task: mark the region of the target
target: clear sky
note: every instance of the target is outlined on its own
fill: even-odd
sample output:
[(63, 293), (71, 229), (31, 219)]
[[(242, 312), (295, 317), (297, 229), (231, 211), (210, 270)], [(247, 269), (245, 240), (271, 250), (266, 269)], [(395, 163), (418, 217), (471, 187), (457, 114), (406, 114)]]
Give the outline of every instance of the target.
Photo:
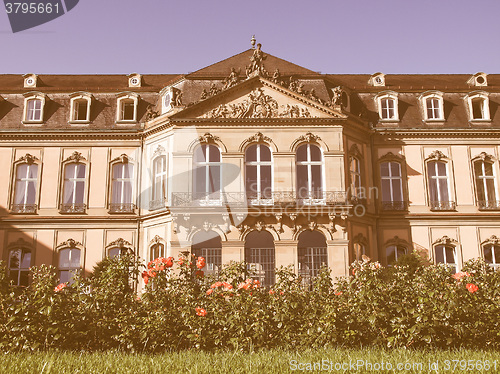
[(0, 8), (0, 73), (76, 74), (111, 73), (117, 74), (140, 73), (189, 73), (250, 48), (250, 37), (255, 34), (264, 51), (315, 71), (334, 74), (383, 72), (387, 74), (404, 73), (500, 73), (500, 0), (266, 0), (80, 0), (79, 4), (67, 14), (46, 24), (16, 34), (12, 34), (5, 9)]

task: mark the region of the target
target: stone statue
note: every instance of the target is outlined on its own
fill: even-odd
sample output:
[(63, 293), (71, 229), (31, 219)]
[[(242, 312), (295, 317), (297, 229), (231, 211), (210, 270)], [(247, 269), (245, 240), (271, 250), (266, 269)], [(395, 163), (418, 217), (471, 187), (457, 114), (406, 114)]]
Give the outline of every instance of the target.
[(175, 106), (182, 106), (182, 91), (178, 90), (177, 93), (176, 97), (175, 98)]
[(279, 84), (280, 83), (280, 79), (281, 75), (278, 68), (277, 67), (273, 74), (272, 79), (272, 80), (275, 84)]
[(223, 89), (227, 89), (237, 84), (239, 79), (238, 74), (239, 76), (238, 71), (237, 73), (234, 67), (232, 69), (231, 67), (231, 72), (229, 76), (225, 81), (225, 83)]
[(332, 102), (333, 105), (337, 106), (342, 104), (342, 89), (339, 85), (332, 90), (333, 93)]
[(203, 88), (201, 95), (200, 100), (204, 100), (205, 99), (208, 97), (208, 94), (206, 90), (204, 89)]
[(210, 88), (208, 93), (210, 97), (214, 96), (219, 93), (219, 89), (216, 87), (215, 83), (213, 83)]
[(159, 115), (157, 111), (154, 111), (154, 107), (153, 105), (149, 105), (147, 109), (146, 116), (146, 121), (147, 121), (151, 120), (155, 118)]
[(258, 43), (256, 48), (250, 58), (250, 64), (246, 69), (247, 77), (249, 77), (255, 75), (267, 75), (263, 65), (263, 61), (267, 58), (267, 56), (263, 54), (260, 43)]

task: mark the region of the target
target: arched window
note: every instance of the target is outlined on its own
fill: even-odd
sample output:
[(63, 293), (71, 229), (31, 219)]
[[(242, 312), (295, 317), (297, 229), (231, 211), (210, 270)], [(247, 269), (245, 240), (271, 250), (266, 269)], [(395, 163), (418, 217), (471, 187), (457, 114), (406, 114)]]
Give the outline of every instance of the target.
[(405, 246), (401, 245), (390, 245), (386, 247), (386, 260), (388, 265), (390, 265), (396, 261), (402, 256), (407, 254), (407, 249)]
[(31, 265), (31, 250), (27, 248), (17, 248), (9, 250), (9, 261), (8, 265), (9, 273), (9, 278), (15, 286), (28, 286), (29, 282), (29, 269)]
[(222, 263), (222, 245), (220, 236), (216, 232), (209, 230), (211, 231), (201, 231), (195, 234), (192, 240), (191, 252), (197, 257), (201, 257), (205, 258), (206, 264), (202, 270), (207, 274), (212, 274), (216, 273), (221, 269)]
[(110, 212), (130, 213), (134, 211), (133, 196), (133, 164), (129, 162), (125, 159), (124, 161), (112, 163), (112, 176), (111, 195)]
[(500, 268), (500, 245), (497, 240), (497, 243), (485, 243), (483, 246), (483, 254), (485, 262), (490, 266), (496, 270), (496, 269)]
[(296, 153), (297, 188), (297, 198), (304, 204), (313, 204), (315, 199), (323, 199), (323, 158), (321, 150), (316, 144), (307, 143), (298, 147)]
[(443, 93), (436, 91), (429, 91), (431, 92), (426, 92), (421, 95), (420, 98), (423, 108), (424, 116), (425, 121), (444, 121), (444, 114)]
[(350, 175), (351, 193), (351, 197), (360, 198), (364, 197), (362, 192), (361, 171), (360, 161), (357, 157), (351, 156), (350, 159)]
[(64, 248), (59, 250), (59, 264), (58, 268), (59, 272), (59, 278), (61, 283), (70, 282), (70, 284), (73, 280), (73, 276), (80, 270), (81, 266), (81, 249), (74, 247)]
[(245, 245), (245, 260), (248, 265), (248, 269), (254, 274), (253, 278), (259, 280), (263, 286), (269, 287), (275, 283), (275, 250), (273, 237), (268, 231), (252, 231), (246, 236)]
[(46, 96), (41, 93), (34, 92), (26, 94), (24, 112), (24, 118), (23, 122), (28, 123), (42, 123), (44, 118), (44, 112), (45, 100)]
[(455, 202), (450, 200), (450, 196), (447, 166), (447, 162), (437, 161), (429, 161), (427, 164), (429, 196), (430, 205), (432, 210), (451, 210), (455, 208)]
[(137, 110), (139, 98), (139, 95), (133, 92), (123, 92), (118, 95), (117, 102), (117, 116), (116, 118), (118, 123), (129, 123), (137, 121)]
[(455, 274), (458, 270), (458, 266), (456, 252), (456, 248), (451, 245), (440, 244), (434, 247), (435, 255), (435, 263), (441, 263), (451, 265)]
[(90, 121), (90, 110), (92, 95), (88, 93), (84, 92), (78, 92), (71, 95), (71, 109), (70, 122), (77, 123), (86, 123)]
[(37, 209), (38, 171), (38, 164), (31, 162), (23, 162), (16, 165), (15, 177), (16, 176), (12, 209), (13, 213), (35, 213)]
[(379, 112), (379, 116), (380, 120), (385, 121), (399, 121), (398, 106), (398, 93), (391, 91), (385, 91), (380, 93), (376, 96), (376, 100)]
[(193, 157), (193, 182), (194, 200), (204, 201), (211, 200), (220, 200), (221, 184), (221, 154), (219, 150), (215, 145), (207, 144), (201, 144), (195, 149)]
[(64, 165), (64, 179), (61, 211), (65, 213), (84, 213), (86, 207), (85, 200), (86, 178), (86, 164), (79, 162), (71, 162)]
[(400, 162), (391, 161), (380, 163), (381, 188), (382, 190), (382, 209), (387, 210), (403, 210), (407, 208), (403, 197), (403, 190), (401, 166)]
[(165, 247), (163, 243), (155, 243), (157, 244), (153, 244), (150, 248), (150, 260), (153, 260), (159, 257), (165, 257)]
[(247, 198), (251, 200), (255, 205), (272, 199), (272, 169), (271, 150), (266, 144), (255, 144), (247, 147), (245, 154), (245, 181)]
[(473, 162), (478, 205), (480, 209), (496, 209), (500, 208), (500, 204), (497, 193), (496, 179), (494, 171), (494, 164), (489, 161), (480, 159)]
[(325, 238), (323, 234), (317, 231), (306, 230), (299, 235), (298, 246), (298, 272), (301, 277), (302, 276), (304, 284), (310, 284), (313, 278), (317, 276), (322, 266), (328, 266), (327, 246)]

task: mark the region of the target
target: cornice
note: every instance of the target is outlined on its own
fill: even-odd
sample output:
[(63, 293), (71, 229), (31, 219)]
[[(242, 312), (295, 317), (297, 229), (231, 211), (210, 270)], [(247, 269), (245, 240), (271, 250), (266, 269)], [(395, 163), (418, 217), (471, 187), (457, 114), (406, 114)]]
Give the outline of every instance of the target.
[(477, 138), (482, 137), (492, 137), (497, 138), (500, 134), (500, 128), (475, 129), (471, 128), (465, 129), (449, 129), (447, 130), (439, 129), (378, 129), (374, 128), (375, 135), (386, 136), (391, 137), (389, 136), (399, 137), (403, 136), (407, 137), (420, 138), (430, 137), (435, 138), (437, 137), (448, 138), (452, 136), (459, 137), (473, 137)]
[(15, 130), (11, 131), (0, 131), (0, 141), (5, 139), (10, 141), (15, 140), (53, 140), (59, 142), (63, 140), (76, 140), (74, 139), (83, 140), (87, 139), (90, 140), (140, 140), (142, 137), (142, 132), (136, 131), (130, 132), (116, 131), (110, 131), (102, 130), (94, 132), (69, 132), (65, 130), (62, 130), (58, 132), (31, 132)]

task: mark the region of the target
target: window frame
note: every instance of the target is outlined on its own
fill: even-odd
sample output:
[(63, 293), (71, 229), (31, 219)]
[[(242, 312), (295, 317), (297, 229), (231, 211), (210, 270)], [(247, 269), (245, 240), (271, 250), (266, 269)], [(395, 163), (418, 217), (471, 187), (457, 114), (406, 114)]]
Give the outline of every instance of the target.
[[(444, 102), (443, 93), (438, 91), (428, 91), (421, 94), (419, 98), (421, 103), (421, 106), (423, 111), (423, 115), (424, 121), (429, 122), (441, 122), (445, 121), (444, 114)], [(429, 109), (434, 110), (438, 109), (439, 113), (439, 117), (429, 117)], [(437, 107), (432, 106), (432, 108), (428, 108), (428, 100), (432, 99), (437, 100)]]
[[(271, 147), (265, 143), (253, 143), (246, 146), (244, 154), (245, 176), (245, 192), (252, 205), (265, 205), (272, 204), (274, 187), (273, 153)], [(248, 174), (248, 167), (256, 167), (256, 173), (257, 191), (249, 191), (249, 187), (247, 184)], [(262, 189), (261, 176), (263, 167), (270, 167), (270, 191), (266, 192)], [(262, 146), (268, 148), (270, 156), (269, 161), (261, 161), (261, 154), (260, 150)], [(252, 147), (256, 147), (256, 161), (247, 161), (247, 154)], [(249, 192), (251, 192), (256, 195), (249, 196)]]
[[(137, 123), (138, 119), (138, 104), (140, 96), (133, 92), (125, 92), (117, 95), (116, 124), (132, 124)], [(124, 105), (128, 102), (132, 102), (134, 107), (133, 110), (133, 119), (124, 119)]]
[[(83, 272), (85, 268), (85, 251), (83, 245), (79, 242), (72, 239), (68, 239), (68, 240), (60, 244), (56, 247), (57, 259), (57, 272), (59, 279), (60, 283), (64, 283), (61, 280), (61, 272), (66, 271), (68, 272), (75, 271)], [(61, 267), (61, 251), (70, 249), (70, 253), (68, 257), (70, 265), (67, 267)], [(71, 250), (73, 249), (79, 251), (79, 267), (77, 268), (71, 266)], [(70, 277), (67, 283), (72, 284), (72, 280)]]
[[(46, 98), (45, 94), (38, 92), (30, 92), (25, 94), (23, 116), (22, 124), (41, 124), (44, 122)], [(33, 108), (35, 110), (39, 110), (40, 114), (39, 119), (29, 119), (29, 111), (28, 107), (30, 102), (39, 100), (40, 104), (40, 109)]]
[[(407, 255), (409, 251), (407, 246), (403, 244), (399, 243), (390, 243), (392, 244), (387, 244), (385, 247), (385, 259), (387, 266), (392, 266), (394, 262), (397, 262), (398, 258), (398, 251), (400, 248), (404, 252), (403, 254), (399, 256)], [(389, 262), (388, 249), (393, 247), (395, 248), (394, 253), (395, 254), (393, 262)]]
[[(298, 145), (295, 149), (295, 171), (296, 175), (295, 179), (297, 188), (296, 193), (296, 198), (304, 205), (315, 205), (324, 203), (326, 198), (325, 177), (325, 166), (324, 153), (322, 147), (318, 144), (314, 142), (305, 142)], [(304, 186), (299, 186), (299, 166), (307, 166), (307, 197), (301, 196), (301, 190)], [(318, 192), (314, 192), (312, 185), (313, 174), (312, 169), (313, 166), (320, 166), (320, 170), (321, 174), (319, 179), (321, 184)], [(307, 161), (298, 161), (298, 151), (302, 146), (307, 146), (306, 154), (307, 156)], [(320, 161), (313, 161), (311, 155), (311, 147), (315, 147), (319, 150), (320, 156)], [(318, 196), (314, 195), (318, 193)]]
[[(11, 199), (10, 209), (12, 213), (27, 214), (36, 214), (38, 209), (40, 181), (41, 171), (42, 165), (40, 161), (37, 157), (28, 153), (24, 156), (23, 156), (14, 163), (12, 171), (13, 179), (12, 190), (10, 195)], [(24, 203), (22, 204), (16, 204), (16, 197), (18, 177), (17, 178), (18, 171), (18, 167), (22, 165), (28, 165), (26, 177), (22, 180), (26, 180)], [(35, 189), (34, 204), (26, 204), (27, 189), (30, 181), (35, 183)], [(29, 178), (29, 166), (36, 165), (37, 169), (36, 178)], [(18, 205), (22, 205), (22, 207), (18, 207)]]
[[(481, 253), (482, 257), (487, 264), (495, 270), (498, 270), (500, 267), (500, 255), (499, 255), (497, 260), (494, 249), (495, 247), (499, 248), (499, 253), (500, 251), (500, 238), (494, 235), (493, 235), (481, 243)], [(486, 247), (490, 247), (492, 252), (491, 254), (492, 262), (491, 264), (487, 262), (486, 261), (485, 251)]]
[[(78, 124), (85, 124), (90, 122), (92, 95), (88, 93), (84, 92), (78, 92), (71, 95), (70, 106), (70, 119), (69, 123)], [(82, 120), (78, 120), (78, 116), (76, 113), (79, 108), (78, 104), (85, 101), (86, 103), (86, 118)]]
[[(196, 201), (202, 205), (214, 203), (218, 205), (221, 201), (223, 189), (222, 160), (222, 152), (218, 145), (211, 143), (199, 143), (193, 150), (192, 168), (193, 172), (192, 176), (193, 192), (193, 201)], [(205, 187), (204, 191), (198, 190), (197, 175), (197, 171), (200, 167), (204, 169)], [(210, 182), (215, 181), (210, 170), (215, 167), (219, 167), (218, 180), (218, 190), (215, 190), (215, 183)], [(199, 148), (202, 148), (205, 147), (205, 151), (203, 151), (204, 161), (198, 161), (195, 159), (195, 155)], [(210, 161), (211, 153), (210, 149), (216, 149), (218, 153), (218, 161)], [(211, 188), (209, 186), (214, 183), (214, 191), (210, 192)], [(202, 199), (198, 197), (202, 195)]]
[[(399, 122), (399, 109), (398, 111), (399, 104), (398, 97), (398, 93), (391, 91), (382, 91), (375, 97), (378, 110), (379, 117), (379, 121), (384, 122)], [(384, 117), (384, 101), (389, 101), (390, 99), (393, 103), (393, 117)]]
[[(89, 162), (78, 151), (74, 151), (72, 155), (62, 162), (62, 169), (60, 187), (61, 185), (59, 212), (66, 214), (85, 213), (87, 209), (89, 181)], [(77, 181), (73, 184), (73, 203), (67, 203), (65, 201), (66, 173), (66, 168), (72, 164), (85, 166), (85, 177), (69, 178)], [(83, 194), (81, 203), (75, 202), (76, 196), (76, 183), (83, 181), (84, 183)], [(78, 170), (75, 166), (74, 177)]]
[[(407, 209), (407, 195), (405, 185), (404, 183), (405, 177), (403, 173), (404, 171), (403, 165), (404, 159), (397, 157), (391, 153), (381, 158), (378, 163), (378, 170), (380, 181), (380, 192), (381, 190), (380, 200), (383, 210), (387, 210), (400, 211)], [(400, 179), (400, 186), (401, 200), (395, 200), (393, 183), (392, 180)], [(384, 189), (382, 181), (385, 180), (389, 180), (390, 190), (390, 200), (384, 200)], [(393, 163), (398, 164), (400, 175), (397, 177), (392, 176), (392, 171), (391, 164)], [(388, 170), (390, 175), (388, 176), (382, 176), (382, 165), (386, 163), (389, 164)]]
[[(7, 271), (8, 269), (8, 279), (12, 281), (11, 275), (11, 271), (17, 271), (17, 282), (13, 286), (20, 287), (24, 287), (30, 285), (30, 280), (29, 276), (30, 268), (34, 262), (34, 252), (31, 245), (30, 245), (21, 238), (19, 238), (17, 242), (12, 243), (7, 246), (8, 254)], [(21, 251), (21, 258), (20, 262), (16, 268), (12, 268), (11, 264), (12, 252), (18, 252)], [(22, 259), (25, 257), (22, 255), (29, 252), (30, 258), (29, 264), (26, 268), (22, 266)], [(26, 273), (26, 276), (28, 281), (26, 285), (20, 284), (22, 272)]]
[[(490, 116), (489, 99), (489, 94), (484, 91), (474, 91), (465, 96), (464, 99), (466, 105), (466, 109), (468, 113), (468, 117), (470, 122), (474, 122), (478, 123), (483, 122), (490, 122), (491, 120)], [(475, 118), (474, 113), (474, 101), (481, 100), (482, 104), (482, 108), (481, 110), (482, 114), (481, 118)]]
[[(495, 160), (484, 152), (479, 156), (478, 156), (471, 160), (471, 167), (473, 175), (475, 192), (475, 197), (476, 203), (479, 209), (492, 210), (500, 209), (500, 202), (497, 175), (496, 164)], [(487, 180), (493, 180), (493, 191), (494, 199), (490, 201), (488, 197), (491, 194), (488, 187)], [(491, 165), (492, 175), (486, 175), (485, 163)], [(482, 175), (477, 175), (476, 170), (476, 164), (481, 162), (481, 169)], [(479, 192), (480, 190), (480, 184), (479, 180), (481, 180), (484, 198), (484, 200), (480, 200)]]
[[(110, 170), (109, 175), (109, 189), (108, 208), (110, 213), (133, 213), (136, 207), (135, 202), (135, 177), (136, 169), (135, 164), (128, 155), (123, 154), (112, 160), (109, 165)], [(114, 178), (114, 169), (116, 165), (131, 165), (132, 169), (131, 177), (127, 178), (123, 178), (123, 166), (122, 169), (122, 178)], [(121, 198), (119, 203), (114, 202), (115, 187), (115, 183), (117, 180), (121, 181)], [(124, 187), (127, 180), (130, 184), (130, 202), (124, 202)]]
[[(437, 264), (441, 263), (447, 265), (451, 265), (453, 268), (455, 274), (458, 270), (459, 268), (458, 259), (458, 255), (457, 246), (453, 244), (449, 243), (436, 243), (433, 245), (434, 257), (434, 263)], [(451, 249), (453, 253), (453, 257), (454, 262), (448, 262), (446, 249)], [(444, 262), (438, 262), (438, 248), (443, 251), (441, 255), (442, 255)]]

